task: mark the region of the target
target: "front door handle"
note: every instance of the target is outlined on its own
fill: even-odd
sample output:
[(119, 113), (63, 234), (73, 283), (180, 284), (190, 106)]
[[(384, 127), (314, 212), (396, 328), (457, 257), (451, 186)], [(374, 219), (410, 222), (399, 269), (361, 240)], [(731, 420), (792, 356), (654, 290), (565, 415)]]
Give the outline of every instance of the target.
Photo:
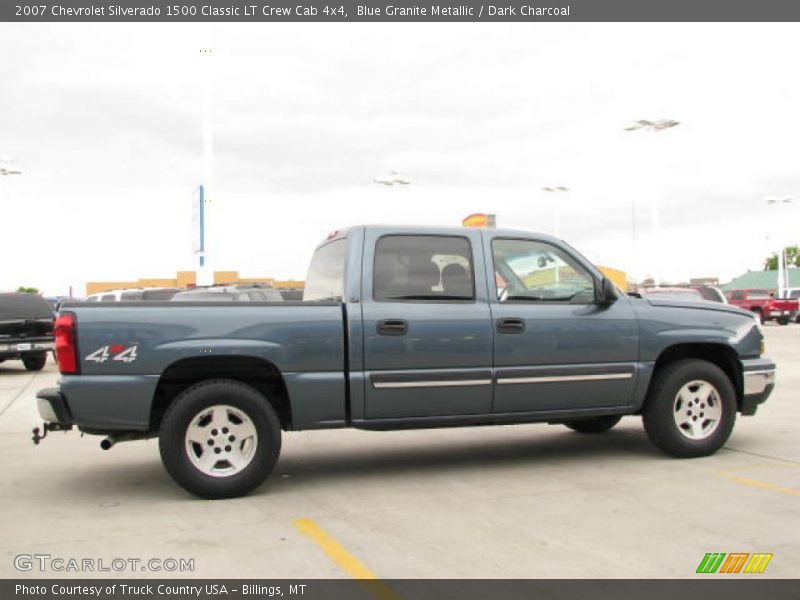
[(408, 323), (404, 320), (393, 319), (389, 320), (385, 320), (377, 322), (377, 333), (381, 335), (392, 336), (404, 336), (408, 331)]
[(506, 318), (497, 320), (497, 331), (502, 334), (520, 334), (525, 332), (525, 320), (518, 318)]

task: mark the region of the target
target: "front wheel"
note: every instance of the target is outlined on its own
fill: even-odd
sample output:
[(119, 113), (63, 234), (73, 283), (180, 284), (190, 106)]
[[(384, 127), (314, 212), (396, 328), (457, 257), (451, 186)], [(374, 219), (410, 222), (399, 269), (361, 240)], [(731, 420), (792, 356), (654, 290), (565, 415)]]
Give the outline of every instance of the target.
[(736, 416), (736, 394), (730, 379), (718, 366), (702, 360), (688, 359), (669, 364), (656, 373), (643, 412), (644, 427), (650, 440), (661, 450), (673, 456), (684, 458), (706, 456), (714, 453), (726, 442), (732, 431)]
[(609, 430), (615, 426), (621, 419), (621, 415), (611, 415), (609, 416), (602, 416), (568, 422), (564, 423), (565, 426), (579, 433), (601, 433)]
[(279, 456), (281, 444), (281, 431), (279, 419), (266, 398), (251, 386), (232, 380), (209, 380), (195, 385), (182, 392), (172, 403), (163, 418), (159, 438), (160, 453), (165, 467), (175, 481), (188, 491), (203, 498), (213, 499), (243, 496), (259, 486), (271, 473)]
[(39, 371), (43, 369), (46, 363), (46, 355), (28, 355), (30, 356), (25, 356), (21, 359), (26, 370), (31, 371)]

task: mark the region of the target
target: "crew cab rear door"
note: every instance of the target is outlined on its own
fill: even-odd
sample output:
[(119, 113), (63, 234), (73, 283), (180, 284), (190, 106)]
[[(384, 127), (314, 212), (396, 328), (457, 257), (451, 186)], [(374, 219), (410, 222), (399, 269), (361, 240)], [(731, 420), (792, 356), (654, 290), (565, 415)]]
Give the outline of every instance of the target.
[(490, 292), (490, 305), (494, 322), (494, 358), (496, 380), (493, 413), (587, 411), (629, 405), (633, 397), (638, 356), (638, 324), (628, 297), (621, 297), (611, 304), (598, 304), (595, 300), (595, 288), (603, 276), (560, 241), (548, 238), (515, 238), (487, 231), (485, 251), (489, 256), (487, 277), (494, 276), (496, 285)]
[(391, 229), (370, 228), (366, 230), (362, 288), (365, 391), (365, 416), (367, 420), (485, 414), (490, 412), (492, 396), (492, 327), (487, 298), (483, 250), (479, 231), (471, 230), (448, 235)]

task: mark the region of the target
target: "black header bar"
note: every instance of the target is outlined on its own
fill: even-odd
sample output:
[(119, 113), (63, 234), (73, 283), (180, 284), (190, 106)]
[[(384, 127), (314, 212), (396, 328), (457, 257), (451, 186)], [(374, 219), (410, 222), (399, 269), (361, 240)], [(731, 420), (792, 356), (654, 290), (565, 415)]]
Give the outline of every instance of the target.
[(800, 20), (800, 2), (789, 0), (532, 0), (524, 3), (517, 0), (485, 2), (478, 0), (444, 1), (302, 0), (93, 0), (0, 0), (0, 21), (13, 22), (302, 22), (650, 22), (767, 22)]

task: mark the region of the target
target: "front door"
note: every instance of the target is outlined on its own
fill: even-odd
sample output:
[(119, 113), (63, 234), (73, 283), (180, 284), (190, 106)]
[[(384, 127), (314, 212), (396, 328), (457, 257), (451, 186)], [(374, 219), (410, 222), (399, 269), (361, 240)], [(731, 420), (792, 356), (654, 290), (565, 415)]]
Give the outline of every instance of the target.
[(461, 235), (382, 234), (381, 230), (369, 229), (365, 239), (365, 248), (374, 248), (374, 254), (366, 251), (364, 256), (373, 256), (373, 264), (363, 264), (362, 314), (363, 320), (365, 379), (365, 415), (367, 419), (431, 417), (490, 413), (492, 397), (492, 324), (486, 296), (486, 281), (480, 231), (466, 231)]
[(623, 297), (608, 305), (595, 303), (595, 288), (600, 276), (555, 240), (518, 239), (487, 236), (487, 247), (497, 286), (492, 290), (490, 302), (494, 324), (496, 382), (493, 412), (502, 413), (575, 410), (625, 406), (631, 404), (635, 385), (638, 354), (638, 328), (635, 315), (628, 299)]

